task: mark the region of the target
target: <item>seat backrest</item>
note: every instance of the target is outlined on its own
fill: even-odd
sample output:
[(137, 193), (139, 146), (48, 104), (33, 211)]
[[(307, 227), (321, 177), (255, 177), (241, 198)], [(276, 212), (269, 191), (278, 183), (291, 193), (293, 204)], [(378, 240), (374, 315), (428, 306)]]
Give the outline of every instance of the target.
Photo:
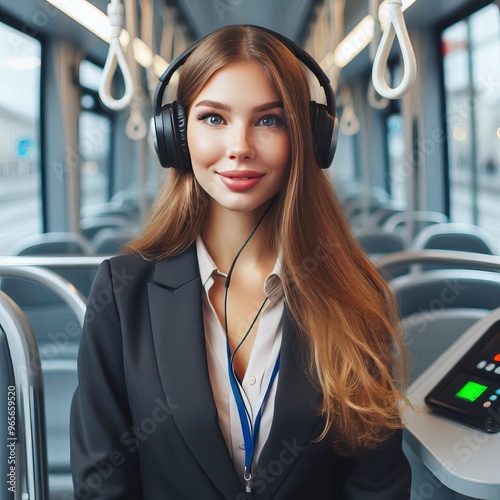
[(386, 221), (395, 214), (402, 213), (407, 210), (406, 204), (402, 202), (392, 200), (386, 203), (371, 214), (369, 221), (370, 227), (377, 227), (381, 228)]
[(390, 233), (383, 231), (378, 231), (362, 231), (355, 233), (358, 242), (365, 252), (369, 254), (383, 254), (403, 251), (405, 248), (405, 243), (403, 237), (397, 233)]
[(70, 451), (69, 442), (70, 409), (72, 397), (77, 387), (77, 364), (76, 360), (50, 360), (43, 363), (43, 372), (45, 395), (45, 408), (47, 433), (48, 465), (50, 473), (65, 474), (70, 474)]
[(398, 303), (400, 317), (403, 318), (412, 314), (455, 308), (468, 308), (492, 310), (500, 306), (500, 274), (492, 272), (455, 269), (449, 270), (436, 270), (414, 273), (396, 278), (389, 283), (395, 295)]
[(75, 233), (61, 232), (50, 232), (30, 236), (20, 241), (13, 253), (19, 256), (46, 256), (50, 255), (54, 256), (73, 255), (94, 255), (93, 249), (89, 241), (81, 235)]
[[(54, 357), (68, 357), (72, 358), (76, 356), (81, 336), (81, 328), (74, 314), (66, 303), (53, 292), (40, 285), (17, 278), (0, 278), (0, 289), (19, 305), (30, 322), (39, 346), (42, 358), (46, 359)], [(88, 296), (97, 268), (79, 267), (65, 267), (49, 266), (48, 269), (60, 275), (72, 284), (86, 297)], [(57, 241), (54, 234), (52, 243), (66, 241), (66, 233), (58, 233), (65, 235)], [(77, 253), (64, 254), (65, 256), (82, 254), (78, 248)], [(32, 256), (31, 247), (27, 247), (28, 254)], [(90, 246), (91, 255), (95, 254)]]
[(466, 309), (456, 308), (415, 313), (402, 319), (402, 326), (408, 351), (408, 380), (410, 384), (421, 374), (450, 346), (477, 321), (487, 315), (490, 311), (482, 309)]
[(412, 233), (411, 238), (425, 227), (435, 224), (448, 222), (448, 217), (440, 212), (424, 211), (409, 211), (405, 212), (397, 213), (388, 218), (382, 226), (382, 229), (388, 232), (402, 231), (411, 224), (412, 228)]
[(121, 228), (108, 228), (100, 231), (95, 237), (93, 241), (94, 251), (99, 255), (113, 255), (118, 254), (122, 251), (126, 244), (131, 238), (130, 232)]
[[(90, 242), (79, 234), (60, 232), (54, 232), (30, 236), (20, 241), (17, 247), (16, 256), (94, 256), (95, 252)], [(1, 281), (0, 288), (22, 307), (26, 305), (60, 303), (59, 299), (51, 293), (43, 293), (38, 285), (15, 280), (6, 279)], [(95, 271), (90, 269), (52, 266), (49, 269), (57, 273), (74, 285), (84, 296), (88, 296), (92, 282), (95, 276)]]
[(481, 228), (470, 224), (454, 223), (445, 223), (429, 226), (421, 230), (416, 236), (411, 246), (414, 250), (430, 249), (453, 250), (492, 255), (496, 254), (495, 246), (488, 233)]
[(127, 221), (123, 217), (111, 216), (105, 217), (90, 217), (81, 219), (80, 224), (81, 232), (88, 240), (92, 241), (94, 238), (101, 230), (111, 228), (129, 229)]

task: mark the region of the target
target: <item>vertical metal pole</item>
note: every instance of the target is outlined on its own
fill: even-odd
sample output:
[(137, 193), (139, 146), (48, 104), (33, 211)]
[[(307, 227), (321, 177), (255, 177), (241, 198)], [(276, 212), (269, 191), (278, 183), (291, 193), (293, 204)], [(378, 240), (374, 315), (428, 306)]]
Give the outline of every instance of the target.
[(471, 157), (470, 161), (471, 169), (471, 191), (473, 224), (478, 225), (479, 221), (478, 192), (479, 187), (478, 184), (477, 146), (477, 135), (475, 127), (476, 121), (475, 95), (473, 77), (472, 43), (471, 34), (470, 18), (467, 18), (466, 24), (467, 26), (467, 55), (469, 88), (470, 119), (471, 143)]

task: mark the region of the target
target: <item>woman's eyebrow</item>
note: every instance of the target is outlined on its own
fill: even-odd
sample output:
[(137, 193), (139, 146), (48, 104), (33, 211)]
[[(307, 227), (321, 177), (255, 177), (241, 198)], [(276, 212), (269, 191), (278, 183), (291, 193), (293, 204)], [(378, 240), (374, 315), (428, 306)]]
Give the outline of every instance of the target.
[(196, 103), (194, 107), (205, 106), (223, 110), (230, 111), (231, 109), (229, 105), (217, 101), (207, 100), (202, 100), (197, 103)]
[(284, 107), (282, 102), (280, 101), (273, 101), (275, 102), (271, 102), (260, 105), (253, 108), (253, 110), (257, 112), (264, 111), (276, 108), (282, 108)]
[[(210, 100), (202, 100), (197, 102), (194, 107), (206, 106), (227, 111), (231, 111), (231, 107), (227, 104), (221, 102)], [(280, 101), (274, 101), (265, 103), (252, 108), (252, 112), (259, 112), (268, 110), (276, 108), (283, 108), (283, 103)]]

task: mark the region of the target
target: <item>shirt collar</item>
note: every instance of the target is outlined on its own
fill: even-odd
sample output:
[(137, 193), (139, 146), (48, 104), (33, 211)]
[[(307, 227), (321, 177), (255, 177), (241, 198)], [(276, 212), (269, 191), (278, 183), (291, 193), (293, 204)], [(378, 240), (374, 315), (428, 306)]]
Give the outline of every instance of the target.
[(196, 242), (196, 246), (201, 280), (204, 287), (206, 286), (213, 274), (218, 274), (225, 277), (225, 274), (220, 272), (214, 262), (207, 250), (201, 237), (197, 235)]
[[(207, 293), (213, 282), (213, 275), (226, 276), (224, 273), (220, 272), (207, 250), (200, 235), (196, 237), (196, 245), (201, 282)], [(281, 274), (281, 260), (279, 255), (273, 269), (266, 279), (264, 285), (264, 292), (273, 302), (281, 297), (283, 293)]]

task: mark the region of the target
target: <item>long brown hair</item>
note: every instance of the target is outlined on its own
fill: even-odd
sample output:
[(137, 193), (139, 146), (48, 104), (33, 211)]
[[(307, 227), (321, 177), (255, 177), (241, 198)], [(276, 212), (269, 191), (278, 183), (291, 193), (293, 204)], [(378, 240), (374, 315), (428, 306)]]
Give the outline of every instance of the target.
[[(323, 400), (319, 410), (326, 422), (323, 434), (318, 439), (330, 436), (336, 449), (342, 452), (354, 452), (366, 447), (372, 447), (384, 439), (389, 432), (402, 426), (399, 403), (404, 398), (400, 381), (404, 379), (404, 344), (398, 325), (398, 318), (393, 298), (386, 284), (356, 242), (337, 202), (330, 178), (319, 166), (315, 154), (309, 118), (310, 95), (306, 73), (299, 60), (275, 37), (262, 30), (247, 26), (228, 26), (211, 34), (194, 51), (183, 66), (178, 85), (178, 99), (187, 109), (212, 75), (222, 67), (242, 61), (256, 61), (261, 64), (274, 84), (284, 106), (291, 145), (289, 176), (269, 214), (271, 241), (274, 249), (281, 252), (284, 291), (286, 303), (299, 329), (310, 348), (306, 368), (322, 392)], [(145, 258), (156, 259), (180, 253), (188, 247), (202, 231), (208, 200), (207, 194), (200, 188), (191, 171), (172, 170), (167, 181), (151, 211), (142, 233), (128, 245), (128, 251), (141, 253)]]

